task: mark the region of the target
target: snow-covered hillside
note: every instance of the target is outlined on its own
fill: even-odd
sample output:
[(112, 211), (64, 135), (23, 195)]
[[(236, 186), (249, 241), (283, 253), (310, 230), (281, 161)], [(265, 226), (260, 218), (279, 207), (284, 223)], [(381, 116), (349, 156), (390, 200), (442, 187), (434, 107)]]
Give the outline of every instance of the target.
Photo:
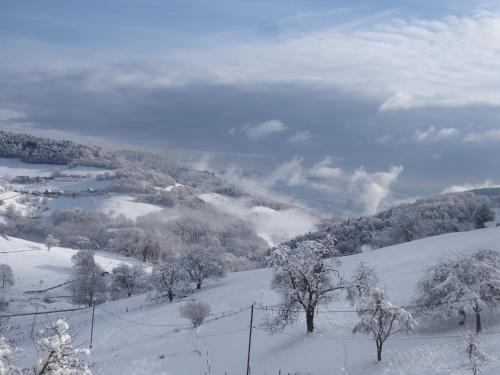
[[(49, 252), (45, 245), (10, 237), (6, 239), (0, 236), (0, 264), (8, 264), (13, 270), (15, 278), (15, 285), (8, 290), (7, 300), (10, 300), (9, 310), (17, 312), (32, 311), (35, 305), (43, 306), (48, 310), (69, 305), (68, 298), (56, 298), (54, 303), (48, 304), (40, 304), (41, 297), (58, 297), (70, 294), (64, 285), (71, 277), (72, 264), (71, 257), (78, 251), (61, 247), (53, 247)], [(132, 264), (133, 260), (113, 254), (104, 252), (97, 252), (95, 257), (96, 261), (104, 270), (108, 272), (121, 263)]]
[[(278, 297), (270, 289), (271, 270), (266, 269), (227, 274), (223, 279), (209, 283), (200, 291), (189, 297), (210, 304), (212, 311), (211, 320), (194, 332), (180, 316), (178, 310), (183, 301), (155, 305), (144, 295), (104, 304), (97, 307), (93, 347), (90, 360), (96, 374), (240, 374), (245, 372), (250, 312), (247, 308), (254, 302), (257, 307), (275, 305)], [(255, 313), (251, 363), (252, 374), (287, 374), (419, 374), (469, 374), (463, 349), (466, 327), (458, 327), (454, 321), (449, 323), (422, 321), (416, 331), (409, 336), (395, 336), (386, 343), (384, 361), (377, 365), (375, 361), (375, 345), (370, 338), (350, 334), (358, 315), (352, 312), (334, 312), (330, 310), (353, 310), (341, 296), (329, 306), (319, 308), (315, 334), (305, 334), (305, 323), (300, 321), (280, 334), (270, 335), (262, 330), (262, 325), (270, 312), (257, 308)], [(395, 304), (409, 304), (414, 296), (414, 288), (424, 269), (445, 256), (457, 253), (466, 253), (485, 248), (500, 250), (500, 228), (495, 227), (467, 232), (442, 235), (342, 258), (342, 269), (347, 276), (361, 260), (374, 265), (389, 296)], [(484, 314), (485, 333), (480, 338), (484, 350), (494, 358), (500, 347), (500, 319), (493, 314)], [(33, 317), (15, 317), (11, 322), (16, 326), (14, 338), (17, 344), (25, 348), (24, 360), (28, 363), (32, 358), (32, 345), (29, 334)], [(59, 314), (67, 317), (81, 343), (89, 343), (91, 310), (75, 312)], [(491, 375), (500, 373), (500, 364), (493, 359), (486, 373)], [(32, 271), (27, 267), (18, 269), (12, 264), (19, 277), (30, 277)], [(16, 253), (18, 266), (29, 259), (31, 253)], [(39, 316), (37, 321), (41, 325), (46, 317)], [(46, 257), (53, 257), (52, 253), (43, 252)]]
[[(5, 215), (11, 206), (24, 216), (49, 219), (53, 211), (67, 209), (80, 209), (108, 215), (115, 218), (121, 215), (133, 221), (139, 217), (162, 210), (162, 220), (166, 220), (179, 218), (179, 208), (193, 208), (188, 200), (192, 198), (200, 199), (207, 206), (215, 209), (231, 218), (236, 218), (248, 224), (264, 244), (273, 245), (314, 229), (318, 219), (302, 208), (288, 206), (277, 209), (253, 202), (252, 197), (247, 195), (237, 198), (211, 192), (190, 196), (196, 188), (176, 182), (151, 186), (154, 192), (166, 194), (170, 197), (162, 202), (160, 198), (153, 201), (141, 201), (145, 194), (139, 193), (129, 186), (125, 190), (113, 188), (112, 184), (120, 180), (113, 177), (120, 171), (91, 167), (45, 164), (29, 164), (16, 159), (0, 158), (0, 199), (3, 203), (0, 207), (0, 222), (5, 222)], [(135, 178), (133, 184), (142, 184), (141, 178)], [(203, 191), (199, 186), (203, 186), (203, 180), (194, 184)]]

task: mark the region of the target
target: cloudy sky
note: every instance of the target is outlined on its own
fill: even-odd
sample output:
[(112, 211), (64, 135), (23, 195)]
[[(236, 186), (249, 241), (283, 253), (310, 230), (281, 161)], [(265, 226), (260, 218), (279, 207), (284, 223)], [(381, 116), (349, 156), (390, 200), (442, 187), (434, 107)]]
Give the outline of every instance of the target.
[(394, 202), (460, 189), (500, 183), (500, 5), (499, 1), (448, 0), (420, 1), (390, 0), (368, 1), (326, 0), (127, 0), (112, 0), (0, 1), (0, 128), (66, 137), (118, 147), (122, 145), (176, 154), (202, 168), (216, 169), (257, 192), (286, 194), (329, 213), (371, 213)]

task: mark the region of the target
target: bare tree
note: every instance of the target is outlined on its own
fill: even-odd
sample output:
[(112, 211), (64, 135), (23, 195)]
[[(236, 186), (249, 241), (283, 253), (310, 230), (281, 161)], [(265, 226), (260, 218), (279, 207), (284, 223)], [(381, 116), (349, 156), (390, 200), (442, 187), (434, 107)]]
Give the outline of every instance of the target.
[(14, 274), (12, 269), (9, 265), (5, 264), (0, 264), (0, 280), (1, 288), (4, 289), (13, 286), (15, 283)]
[(192, 323), (194, 328), (196, 328), (202, 324), (206, 318), (210, 313), (210, 307), (208, 304), (200, 302), (187, 302), (179, 308), (180, 313), (182, 317), (189, 319)]

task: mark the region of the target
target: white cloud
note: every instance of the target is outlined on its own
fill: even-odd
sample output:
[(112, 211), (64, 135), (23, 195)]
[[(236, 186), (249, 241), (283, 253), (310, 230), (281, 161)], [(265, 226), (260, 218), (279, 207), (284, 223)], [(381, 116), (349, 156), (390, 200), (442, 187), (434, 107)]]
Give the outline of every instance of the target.
[(390, 187), (398, 178), (403, 171), (403, 166), (394, 166), (385, 172), (378, 172), (368, 173), (363, 167), (357, 168), (351, 178), (353, 185), (360, 191), (360, 198), (364, 205), (364, 214), (371, 215), (376, 213), (382, 201), (388, 197), (390, 193)]
[(209, 154), (204, 154), (197, 160), (191, 163), (191, 167), (199, 171), (210, 171), (212, 170), (210, 166), (210, 164), (213, 159), (213, 155)]
[(460, 132), (455, 128), (445, 128), (437, 129), (433, 126), (431, 126), (427, 129), (423, 130), (416, 130), (415, 137), (416, 141), (420, 142), (427, 141), (437, 141), (450, 138), (457, 136)]
[(342, 176), (343, 172), (342, 168), (331, 165), (333, 164), (333, 157), (329, 156), (313, 165), (308, 174), (313, 177), (326, 178), (338, 178)]
[(5, 121), (18, 119), (23, 118), (26, 116), (25, 114), (14, 110), (4, 108), (0, 108), (0, 121)]
[(315, 137), (315, 135), (311, 132), (307, 130), (305, 131), (298, 131), (294, 134), (290, 136), (287, 140), (290, 143), (303, 143), (308, 141)]
[(394, 136), (389, 134), (384, 134), (386, 135), (381, 136), (378, 138), (376, 140), (377, 143), (386, 144), (390, 143), (394, 138)]
[(363, 214), (371, 215), (377, 212), (382, 202), (390, 197), (392, 185), (396, 182), (403, 171), (403, 166), (393, 166), (387, 171), (368, 172), (365, 168), (361, 167), (350, 173), (332, 165), (334, 158), (328, 157), (315, 164), (309, 169), (303, 167), (303, 159), (295, 158), (281, 165), (266, 178), (263, 184), (271, 189), (279, 183), (283, 183), (289, 186), (297, 187), (301, 186), (310, 189), (315, 189), (331, 195), (331, 199), (351, 200), (361, 207)]
[(491, 130), (483, 132), (474, 132), (466, 134), (463, 140), (464, 142), (473, 143), (491, 143), (500, 142), (500, 129), (493, 129), (495, 130)]
[(466, 183), (458, 185), (453, 185), (446, 188), (441, 191), (442, 194), (453, 193), (468, 191), (474, 189), (486, 188), (495, 187), (499, 187), (500, 183), (496, 183), (491, 180), (485, 180), (484, 182), (480, 183)]
[(307, 185), (309, 184), (306, 177), (306, 174), (303, 167), (303, 159), (296, 157), (287, 162), (283, 163), (270, 174), (266, 179), (266, 185), (271, 187), (275, 185), (280, 182), (284, 183), (290, 186), (294, 186)]
[(243, 128), (243, 132), (252, 140), (257, 140), (282, 131), (286, 130), (286, 126), (284, 124), (281, 120), (269, 120), (257, 125), (248, 125)]
[(59, 47), (27, 44), (32, 48), (26, 49), (26, 42), (7, 41), (9, 53), (0, 57), (0, 66), (6, 72), (25, 72), (50, 70), (62, 75), (66, 72), (86, 72), (87, 89), (98, 90), (118, 86), (134, 85), (142, 87), (155, 86), (176, 86), (198, 82), (224, 84), (299, 83), (324, 88), (334, 87), (375, 98), (380, 101), (380, 110), (392, 110), (428, 106), (458, 106), (478, 104), (500, 106), (500, 86), (498, 41), (500, 37), (500, 14), (491, 12), (477, 12), (460, 17), (448, 16), (436, 19), (390, 19), (391, 15), (302, 34), (276, 40), (245, 42), (234, 40), (207, 42), (204, 46), (189, 50), (172, 50), (163, 55), (143, 56), (132, 62), (126, 56), (103, 54), (100, 58), (84, 59), (85, 51), (63, 50)]

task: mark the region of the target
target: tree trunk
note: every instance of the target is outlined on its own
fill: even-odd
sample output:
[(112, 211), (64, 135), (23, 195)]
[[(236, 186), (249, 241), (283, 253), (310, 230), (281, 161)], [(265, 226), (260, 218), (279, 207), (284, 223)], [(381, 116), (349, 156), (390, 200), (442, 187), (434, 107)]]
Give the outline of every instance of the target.
[(466, 323), (467, 315), (465, 311), (464, 310), (460, 310), (459, 313), (460, 317), (461, 315), (461, 321), (460, 319), (459, 325), (464, 325)]
[(201, 282), (197, 282), (196, 287), (197, 289), (201, 289), (202, 282), (201, 284)]
[(310, 333), (314, 331), (314, 316), (315, 310), (314, 312), (314, 307), (308, 307), (306, 311), (306, 316), (307, 332)]
[(482, 329), (481, 319), (480, 312), (480, 311), (476, 311), (476, 333), (480, 333)]
[(377, 360), (379, 363), (382, 359), (382, 355), (383, 343), (380, 338), (376, 340), (377, 350)]

